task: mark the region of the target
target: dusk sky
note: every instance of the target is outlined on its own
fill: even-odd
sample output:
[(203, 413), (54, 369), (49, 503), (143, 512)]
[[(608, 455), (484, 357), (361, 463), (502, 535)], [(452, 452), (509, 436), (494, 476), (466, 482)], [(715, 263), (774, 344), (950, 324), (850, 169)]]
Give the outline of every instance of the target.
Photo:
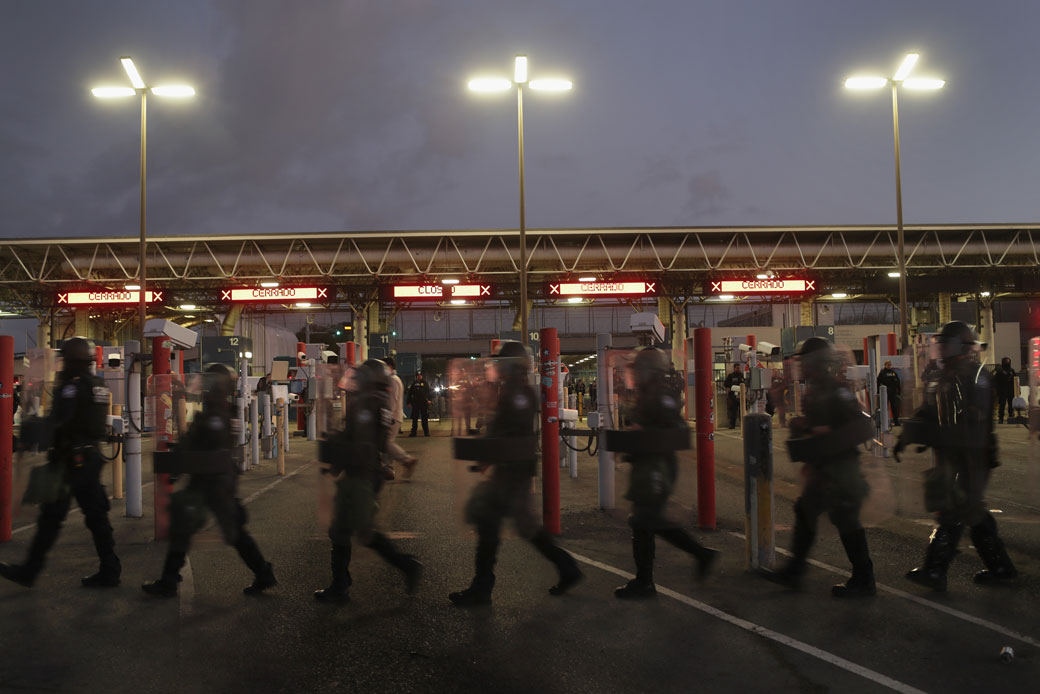
[(531, 77), (569, 76), (576, 86), (568, 95), (526, 94), (528, 226), (571, 227), (895, 223), (890, 93), (843, 90), (843, 78), (861, 72), (891, 75), (908, 49), (923, 54), (914, 75), (948, 80), (941, 92), (904, 92), (900, 98), (905, 216), (908, 223), (1039, 222), (1036, 170), (1040, 160), (1040, 99), (1033, 70), (1040, 62), (1040, 3), (1026, 0), (834, 1), (556, 0), (361, 0), (295, 2), (267, 0), (5, 0), (0, 6), (0, 206), (3, 238), (137, 234), (139, 105), (136, 99), (102, 101), (90, 96), (90, 86), (128, 84), (118, 56), (131, 54), (148, 83), (188, 81), (199, 91), (193, 101), (149, 100), (149, 233), (153, 235), (517, 227), (516, 115), (514, 94), (474, 95), (464, 85), (474, 75), (510, 75), (514, 54), (529, 55)]

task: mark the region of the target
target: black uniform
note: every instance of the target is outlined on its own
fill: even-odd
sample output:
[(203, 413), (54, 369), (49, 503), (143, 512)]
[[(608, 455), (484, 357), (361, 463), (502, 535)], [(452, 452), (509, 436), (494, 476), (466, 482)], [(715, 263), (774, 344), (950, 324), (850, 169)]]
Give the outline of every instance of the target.
[(429, 437), (429, 426), (428, 422), (429, 412), (429, 405), (431, 398), (431, 390), (421, 375), (411, 384), (408, 392), (407, 400), (411, 407), (412, 426), (410, 436), (416, 436), (418, 425), (421, 418), (424, 435)]
[(108, 518), (110, 504), (100, 476), (104, 461), (96, 445), (105, 434), (109, 392), (103, 381), (89, 373), (87, 364), (66, 359), (66, 370), (61, 373), (52, 395), (52, 408), (47, 422), (52, 434), (53, 447), (48, 454), (48, 465), (59, 467), (64, 476), (64, 485), (55, 501), (41, 504), (36, 533), (31, 543), (25, 563), (19, 566), (0, 564), (0, 575), (28, 587), (32, 585), (45, 562), (46, 555), (57, 539), (74, 497), (84, 516), (86, 526), (90, 530), (101, 565), (98, 572), (81, 580), (85, 587), (111, 587), (120, 584), (121, 563), (114, 549), (115, 545), (112, 527)]
[(998, 419), (1000, 423), (1004, 423), (1005, 411), (1006, 407), (1009, 418), (1013, 416), (1014, 382), (1016, 375), (1009, 358), (1004, 358), (1000, 366), (995, 369), (993, 377), (993, 386), (996, 392), (998, 407)]
[(385, 480), (381, 457), (386, 453), (387, 435), (393, 417), (389, 409), (389, 370), (381, 361), (370, 359), (357, 369), (362, 390), (348, 394), (345, 403), (344, 429), (331, 437), (335, 459), (322, 461), (329, 465), (327, 472), (335, 476), (336, 493), (333, 503), (333, 517), (328, 533), (332, 543), (331, 558), (332, 581), (328, 588), (314, 592), (314, 598), (323, 601), (346, 601), (352, 581), (349, 571), (353, 537), (356, 532), (363, 544), (377, 552), (382, 558), (405, 574), (407, 592), (414, 593), (422, 572), (422, 565), (414, 556), (399, 552), (384, 534), (374, 529), (374, 517), (378, 507), (377, 496)]
[(765, 576), (778, 583), (797, 588), (806, 569), (808, 553), (816, 538), (819, 515), (826, 513), (839, 532), (841, 541), (852, 567), (852, 577), (844, 584), (835, 585), (832, 589), (834, 597), (856, 597), (876, 594), (876, 585), (865, 532), (860, 522), (860, 509), (870, 490), (860, 469), (858, 445), (872, 436), (872, 428), (857, 399), (840, 378), (841, 358), (823, 338), (809, 338), (799, 352), (807, 387), (803, 401), (803, 416), (791, 420), (791, 438), (802, 442), (809, 455), (792, 454), (792, 459), (805, 462), (805, 485), (795, 504), (795, 518), (790, 561), (778, 572), (765, 571)]
[[(478, 537), (474, 578), (467, 589), (449, 594), (449, 599), (457, 605), (467, 606), (490, 603), (495, 577), (493, 570), (496, 562), (502, 522), (507, 517), (513, 517), (519, 535), (531, 542), (542, 555), (556, 566), (560, 580), (549, 592), (555, 595), (561, 595), (583, 577), (572, 556), (555, 544), (548, 532), (537, 522), (531, 503), (531, 480), (536, 471), (537, 461), (533, 458), (528, 460), (486, 461), (491, 468), (490, 476), (476, 485), (465, 507), (466, 521), (476, 527)], [(538, 409), (536, 392), (526, 381), (527, 366), (505, 362), (523, 348), (517, 343), (505, 343), (499, 353), (499, 372), (506, 372), (485, 438), (505, 440), (535, 436)]]
[(932, 380), (927, 384), (925, 404), (914, 414), (914, 426), (904, 430), (897, 448), (897, 455), (908, 443), (933, 446), (935, 466), (925, 475), (925, 509), (937, 514), (938, 526), (931, 535), (924, 566), (909, 571), (906, 578), (939, 591), (946, 590), (948, 566), (957, 552), (957, 545), (965, 525), (970, 528), (972, 541), (986, 568), (975, 575), (975, 583), (985, 584), (1015, 577), (1017, 572), (998, 535), (996, 523), (983, 498), (991, 470), (999, 465), (992, 418), (992, 387), (988, 372), (968, 352), (956, 354), (957, 341), (973, 345), (973, 334), (962, 322), (945, 326), (939, 340), (954, 341), (954, 347), (946, 347), (941, 370), (932, 372)]
[[(655, 536), (659, 536), (671, 544), (695, 557), (698, 562), (698, 576), (704, 578), (718, 553), (701, 545), (666, 514), (666, 505), (674, 489), (678, 471), (678, 461), (675, 451), (661, 452), (643, 452), (625, 455), (624, 461), (632, 464), (629, 487), (625, 497), (632, 502), (632, 512), (629, 518), (632, 534), (633, 555), (637, 570), (635, 579), (615, 590), (615, 596), (622, 599), (652, 597), (657, 593), (652, 575), (655, 553)], [(665, 356), (658, 350), (649, 348), (653, 351), (641, 350), (637, 355), (634, 369), (644, 366), (640, 361), (652, 362), (643, 377), (637, 376), (635, 404), (632, 413), (632, 425), (641, 430), (688, 429), (680, 411), (680, 401), (664, 387), (665, 375), (661, 366)]]
[(877, 378), (877, 387), (885, 386), (887, 391), (887, 397), (893, 425), (899, 427), (899, 419), (901, 408), (901, 382), (898, 374), (894, 368), (883, 368)]
[(171, 496), (170, 510), (171, 516), (169, 545), (160, 580), (142, 585), (144, 592), (162, 597), (171, 597), (175, 595), (192, 536), (205, 525), (207, 507), (212, 512), (220, 528), (225, 543), (235, 548), (245, 564), (254, 574), (254, 582), (244, 589), (245, 594), (256, 594), (277, 584), (271, 564), (265, 560), (256, 542), (245, 528), (247, 514), (237, 495), (238, 466), (233, 457), (234, 438), (231, 425), (231, 376), (226, 375), (228, 386), (207, 394), (202, 411), (197, 415), (177, 447), (179, 451), (205, 453), (219, 452), (219, 466), (213, 472), (191, 474), (187, 486)]
[(740, 401), (738, 393), (733, 391), (733, 387), (742, 385), (744, 381), (743, 375), (739, 370), (735, 370), (727, 376), (724, 382), (724, 387), (727, 394), (727, 406), (729, 421), (729, 428), (734, 430), (740, 413), (739, 408)]

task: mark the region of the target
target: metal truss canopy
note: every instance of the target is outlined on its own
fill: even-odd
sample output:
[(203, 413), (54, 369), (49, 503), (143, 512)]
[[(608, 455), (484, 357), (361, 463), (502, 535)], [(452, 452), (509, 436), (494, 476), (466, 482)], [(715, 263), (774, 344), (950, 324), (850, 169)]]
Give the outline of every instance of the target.
[[(450, 230), (387, 232), (338, 232), (237, 236), (170, 236), (148, 239), (148, 280), (183, 287), (277, 278), (283, 281), (322, 280), (341, 286), (371, 286), (372, 278), (395, 280), (452, 275), (513, 275), (519, 271), (519, 233), (515, 230)], [(789, 227), (546, 229), (528, 231), (528, 272), (545, 276), (584, 274), (611, 275), (625, 274), (704, 279), (732, 272), (772, 271), (858, 271), (872, 273), (897, 267), (895, 226), (888, 226)], [(74, 284), (120, 285), (137, 277), (138, 240), (132, 236), (107, 238), (0, 239), (0, 286), (15, 290)], [(1040, 225), (916, 225), (905, 227), (908, 269), (921, 271), (1040, 267)]]

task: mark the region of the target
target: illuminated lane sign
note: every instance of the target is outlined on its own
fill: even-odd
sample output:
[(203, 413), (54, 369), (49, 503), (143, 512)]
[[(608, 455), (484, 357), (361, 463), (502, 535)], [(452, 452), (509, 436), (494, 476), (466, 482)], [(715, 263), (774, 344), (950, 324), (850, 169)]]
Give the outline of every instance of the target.
[(313, 300), (324, 301), (330, 299), (330, 293), (327, 287), (276, 287), (270, 288), (259, 287), (255, 288), (221, 289), (221, 300), (233, 302), (294, 301), (306, 301)]
[(444, 285), (438, 284), (429, 284), (427, 285), (392, 285), (390, 295), (392, 299), (401, 301), (420, 300), (470, 299), (490, 299), (492, 295), (491, 285), (471, 284)]
[(629, 281), (603, 282), (573, 282), (549, 283), (548, 288), (549, 297), (600, 297), (623, 296), (657, 296), (656, 282)]
[[(140, 300), (140, 291), (119, 290), (121, 291), (96, 291), (62, 292), (57, 294), (57, 305), (80, 306), (106, 304), (138, 304)], [(161, 303), (163, 299), (163, 291), (145, 291), (145, 299), (147, 303)]]
[(770, 279), (722, 280), (710, 280), (710, 293), (736, 295), (749, 294), (802, 293), (815, 291), (815, 280), (803, 279), (785, 279), (774, 278)]

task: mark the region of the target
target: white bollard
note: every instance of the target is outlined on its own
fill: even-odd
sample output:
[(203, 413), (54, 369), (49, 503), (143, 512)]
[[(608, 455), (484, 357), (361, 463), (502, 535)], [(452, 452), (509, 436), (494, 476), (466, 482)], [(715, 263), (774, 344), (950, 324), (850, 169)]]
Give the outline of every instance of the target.
[(599, 479), (598, 495), (600, 509), (613, 509), (615, 505), (615, 481), (614, 454), (607, 451), (605, 443), (606, 435), (605, 430), (612, 427), (610, 399), (611, 389), (611, 377), (607, 362), (607, 350), (611, 344), (611, 334), (598, 334), (597, 339), (597, 355), (598, 359), (597, 370), (597, 407), (599, 415), (598, 466)]
[(258, 402), (256, 398), (252, 397), (249, 404), (249, 439), (250, 461), (251, 466), (255, 467), (259, 465), (259, 423)]

